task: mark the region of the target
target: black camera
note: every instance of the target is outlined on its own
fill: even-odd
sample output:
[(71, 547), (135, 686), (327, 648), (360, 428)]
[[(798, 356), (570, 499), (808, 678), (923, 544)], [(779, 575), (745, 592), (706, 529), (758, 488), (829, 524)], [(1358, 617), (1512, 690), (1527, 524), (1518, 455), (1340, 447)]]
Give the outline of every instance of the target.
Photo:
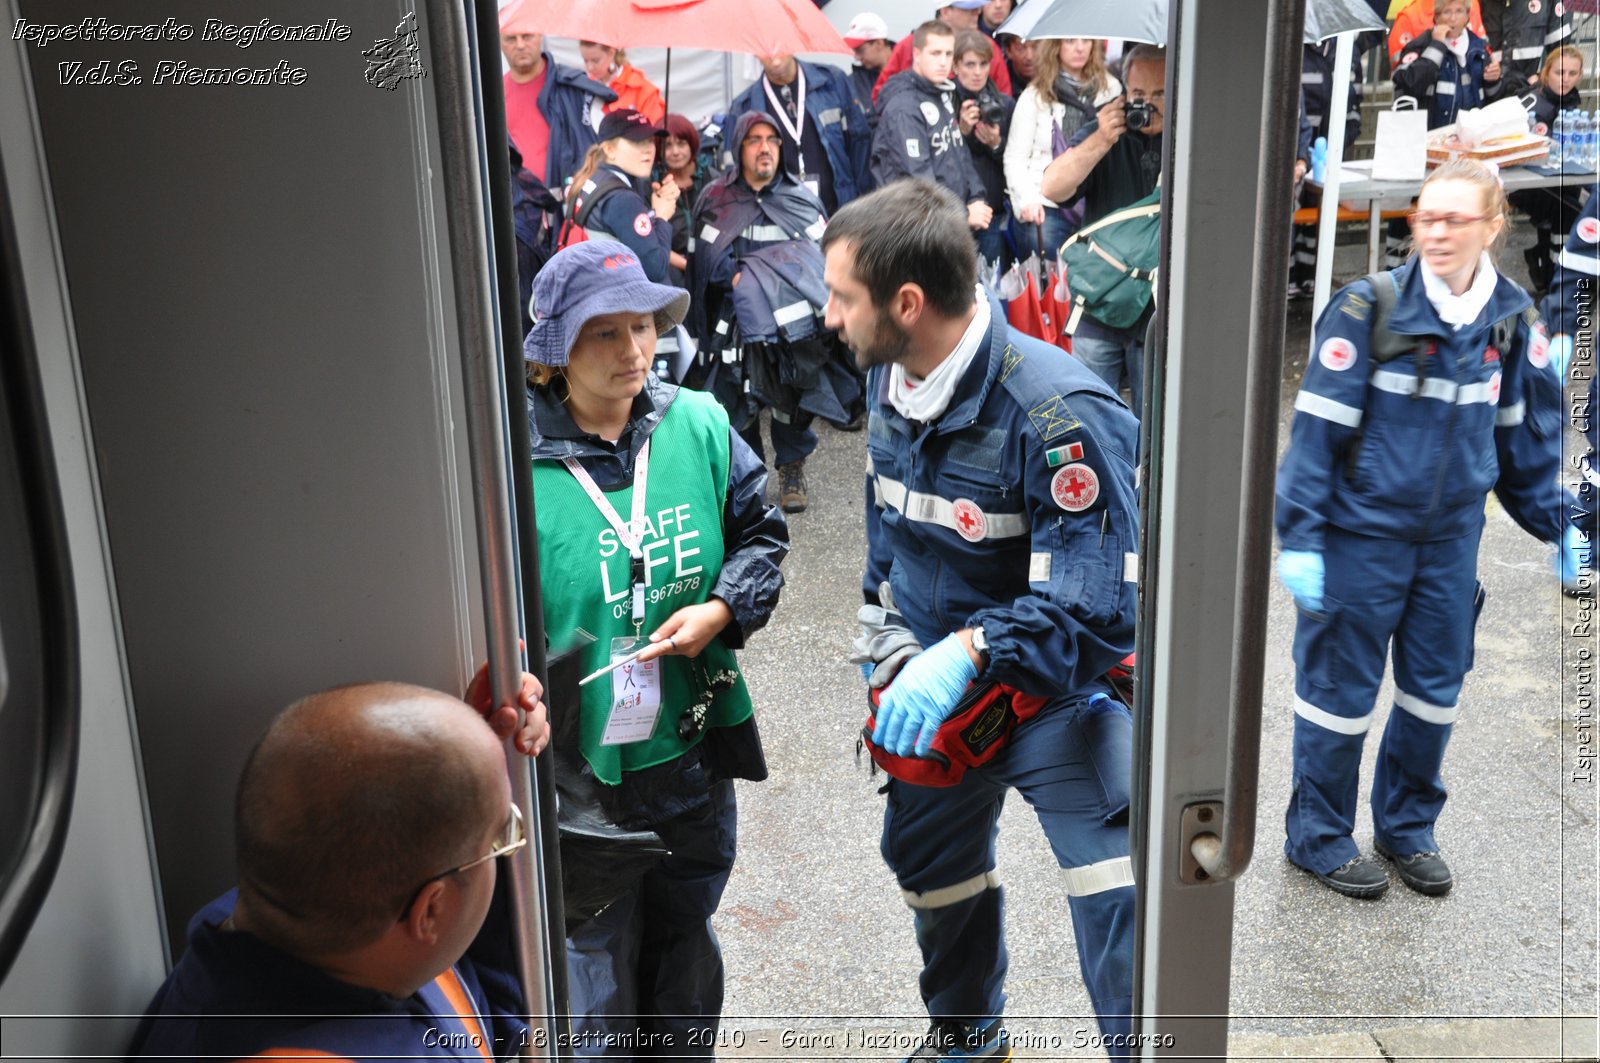
[(1142, 100), (1136, 101), (1131, 99), (1125, 102), (1124, 109), (1126, 128), (1131, 131), (1139, 131), (1148, 127), (1156, 118), (1155, 106), (1151, 102)]
[(1004, 102), (997, 100), (980, 100), (980, 119), (983, 123), (998, 126), (1003, 122), (1006, 112)]

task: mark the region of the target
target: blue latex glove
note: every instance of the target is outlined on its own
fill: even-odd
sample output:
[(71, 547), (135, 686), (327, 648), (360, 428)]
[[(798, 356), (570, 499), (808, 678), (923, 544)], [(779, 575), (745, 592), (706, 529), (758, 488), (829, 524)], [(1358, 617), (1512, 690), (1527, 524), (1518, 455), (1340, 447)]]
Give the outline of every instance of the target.
[(1284, 550), (1280, 555), (1278, 563), (1278, 576), (1300, 607), (1308, 611), (1318, 613), (1323, 611), (1323, 598), (1325, 579), (1325, 567), (1321, 552)]
[(1570, 335), (1561, 332), (1551, 339), (1548, 348), (1549, 363), (1559, 380), (1565, 383), (1572, 352), (1572, 339)]
[(899, 756), (926, 755), (939, 725), (949, 717), (967, 686), (976, 678), (977, 670), (964, 644), (957, 634), (952, 634), (908, 660), (880, 701), (872, 741), (879, 747)]
[(1586, 537), (1575, 526), (1567, 525), (1556, 557), (1556, 569), (1564, 590), (1570, 593), (1580, 593), (1584, 588), (1580, 582), (1580, 575), (1590, 568), (1592, 557), (1591, 546)]

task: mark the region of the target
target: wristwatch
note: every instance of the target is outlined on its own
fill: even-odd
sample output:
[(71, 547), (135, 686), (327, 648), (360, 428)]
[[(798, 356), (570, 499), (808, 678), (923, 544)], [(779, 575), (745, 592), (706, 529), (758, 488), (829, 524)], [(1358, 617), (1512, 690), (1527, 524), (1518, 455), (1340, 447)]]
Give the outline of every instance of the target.
[(980, 656), (980, 672), (987, 668), (990, 662), (990, 649), (984, 628), (980, 625), (974, 625), (971, 630), (970, 640), (973, 650)]

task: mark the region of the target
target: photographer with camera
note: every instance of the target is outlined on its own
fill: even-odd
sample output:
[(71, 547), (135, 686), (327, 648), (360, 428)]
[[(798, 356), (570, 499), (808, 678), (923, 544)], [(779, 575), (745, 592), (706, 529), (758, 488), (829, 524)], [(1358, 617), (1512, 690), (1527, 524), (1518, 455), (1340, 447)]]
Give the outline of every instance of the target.
[[(1045, 198), (1063, 205), (1080, 196), (1085, 197), (1084, 227), (1153, 193), (1160, 174), (1165, 92), (1166, 56), (1164, 48), (1140, 44), (1124, 56), (1123, 72), (1126, 94), (1100, 107), (1095, 119), (1081, 127), (1065, 152), (1053, 160), (1044, 172), (1040, 191)], [(1126, 372), (1133, 408), (1139, 408), (1142, 386), (1143, 338), (1150, 310), (1135, 325), (1113, 329), (1086, 313), (1073, 338), (1073, 353), (1116, 390)]]
[(1005, 266), (1009, 257), (1005, 235), (1007, 228), (1006, 186), (1003, 159), (1014, 101), (997, 89), (990, 76), (992, 55), (988, 37), (976, 30), (964, 30), (956, 35), (954, 66), (959, 126), (975, 170), (985, 189), (985, 201), (994, 213), (989, 226), (976, 233), (980, 252), (986, 264)]

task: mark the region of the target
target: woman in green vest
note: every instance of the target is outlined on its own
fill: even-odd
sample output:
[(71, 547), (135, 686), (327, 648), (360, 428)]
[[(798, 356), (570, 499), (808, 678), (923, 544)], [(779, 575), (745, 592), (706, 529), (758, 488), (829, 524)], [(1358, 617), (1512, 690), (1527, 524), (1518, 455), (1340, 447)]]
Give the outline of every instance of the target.
[(683, 290), (649, 282), (635, 254), (619, 242), (590, 241), (561, 250), (537, 276), (533, 288), (535, 324), (525, 340), (542, 597), (546, 629), (556, 649), (581, 642), (585, 675), (618, 665), (582, 686), (577, 752), (600, 786), (603, 806), (622, 828), (657, 832), (670, 852), (605, 908), (575, 928), (569, 918), (568, 957), (574, 1053), (582, 1055), (665, 1055), (710, 1060), (723, 997), (723, 962), (710, 923), (733, 865), (735, 830), (734, 778), (761, 780), (767, 775), (750, 699), (733, 652), (769, 618), (778, 601), (789, 534), (780, 513), (764, 503), (766, 472), (711, 396), (660, 382), (650, 370), (656, 337), (681, 322), (690, 298)]

